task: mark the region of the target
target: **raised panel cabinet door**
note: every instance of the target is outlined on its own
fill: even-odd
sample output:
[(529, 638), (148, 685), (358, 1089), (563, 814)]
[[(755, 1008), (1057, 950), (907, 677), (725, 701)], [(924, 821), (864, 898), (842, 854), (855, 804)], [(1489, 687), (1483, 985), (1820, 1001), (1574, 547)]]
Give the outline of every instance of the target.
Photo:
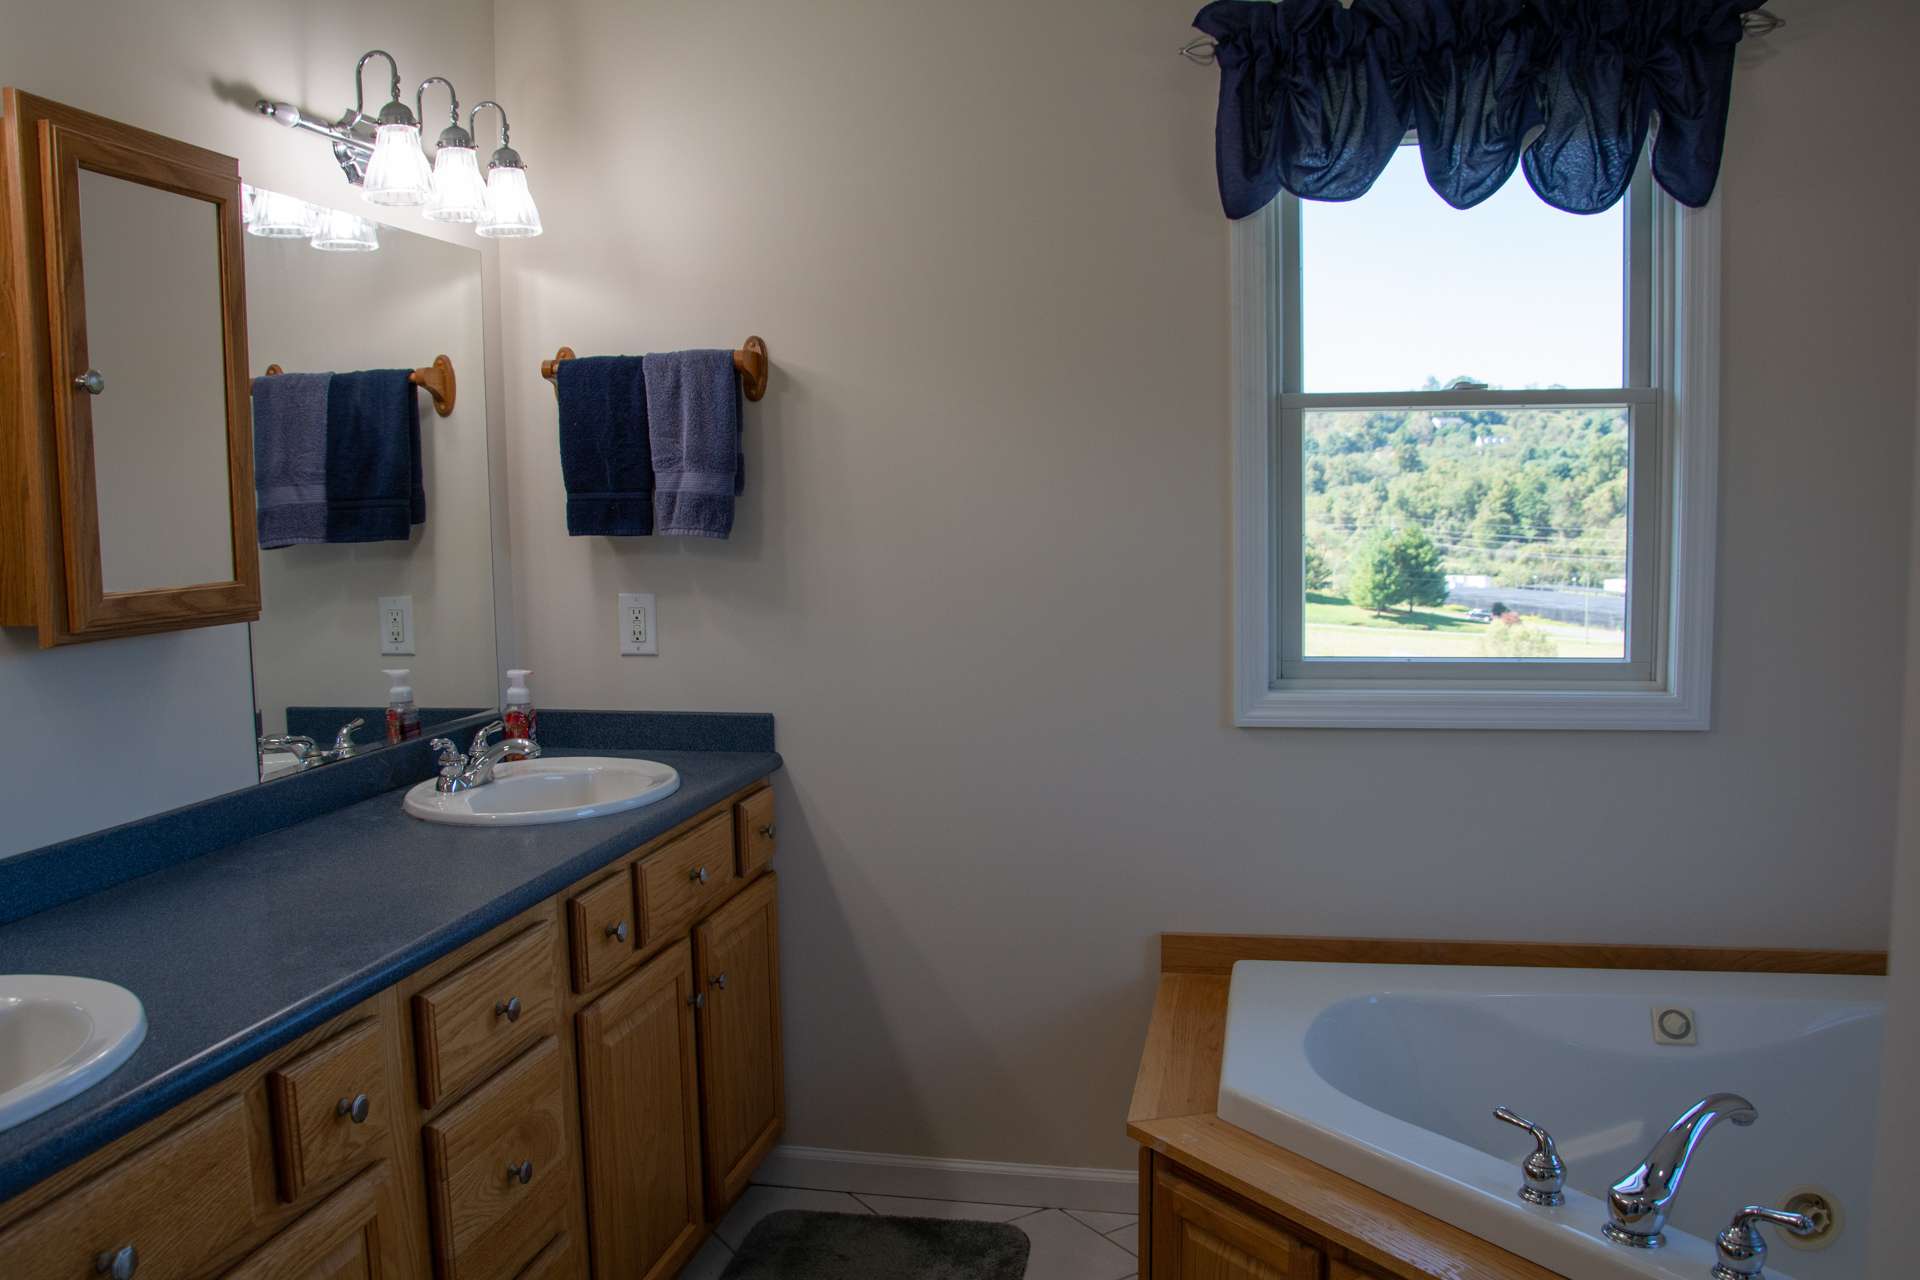
[(409, 1271), (405, 1247), (404, 1200), (388, 1165), (382, 1164), (367, 1171), (306, 1214), (227, 1274), (226, 1280), (403, 1280)]
[(605, 1280), (650, 1280), (673, 1275), (699, 1245), (702, 1221), (691, 943), (681, 940), (578, 1014), (578, 1058), (594, 1272)]
[(1153, 1195), (1153, 1219), (1149, 1233), (1153, 1280), (1321, 1280), (1322, 1254), (1274, 1223), (1259, 1218), (1201, 1186), (1164, 1171), (1156, 1174)]
[(708, 1216), (716, 1219), (739, 1196), (757, 1165), (777, 1139), (784, 1123), (784, 1084), (780, 1019), (776, 877), (769, 871), (697, 927), (695, 935), (698, 1021), (700, 1038)]

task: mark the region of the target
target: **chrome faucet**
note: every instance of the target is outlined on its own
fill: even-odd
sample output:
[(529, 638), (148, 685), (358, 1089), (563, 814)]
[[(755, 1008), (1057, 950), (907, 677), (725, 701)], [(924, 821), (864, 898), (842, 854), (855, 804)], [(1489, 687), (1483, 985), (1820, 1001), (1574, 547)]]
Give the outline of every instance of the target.
[(1689, 1159), (1709, 1129), (1724, 1118), (1743, 1128), (1757, 1120), (1757, 1109), (1746, 1098), (1730, 1093), (1715, 1093), (1693, 1105), (1672, 1123), (1635, 1170), (1611, 1186), (1607, 1196), (1609, 1220), (1601, 1229), (1604, 1236), (1615, 1243), (1640, 1248), (1659, 1248), (1665, 1243), (1663, 1229), (1683, 1181)]
[(455, 793), (493, 782), (494, 771), (503, 758), (511, 753), (534, 759), (542, 754), (539, 744), (527, 738), (508, 738), (489, 744), (492, 733), (505, 731), (504, 721), (496, 720), (482, 727), (476, 734), (467, 753), (461, 754), (450, 740), (436, 737), (429, 745), (436, 752), (439, 769), (436, 790), (442, 793)]
[(1717, 1262), (1711, 1273), (1713, 1280), (1756, 1280), (1764, 1274), (1767, 1245), (1758, 1228), (1761, 1221), (1781, 1226), (1797, 1235), (1812, 1235), (1818, 1228), (1813, 1218), (1794, 1212), (1750, 1205), (1738, 1211), (1728, 1226), (1716, 1238)]

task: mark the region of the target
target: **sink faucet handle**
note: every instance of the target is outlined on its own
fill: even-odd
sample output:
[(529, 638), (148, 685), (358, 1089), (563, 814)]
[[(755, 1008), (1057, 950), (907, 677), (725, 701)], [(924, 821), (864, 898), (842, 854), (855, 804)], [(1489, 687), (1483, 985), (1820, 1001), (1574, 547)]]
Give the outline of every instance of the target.
[(1565, 1166), (1558, 1154), (1555, 1142), (1549, 1131), (1503, 1106), (1495, 1109), (1493, 1114), (1496, 1119), (1527, 1131), (1535, 1139), (1536, 1149), (1522, 1162), (1523, 1184), (1517, 1193), (1522, 1200), (1532, 1204), (1550, 1207), (1564, 1204)]
[(1757, 1224), (1765, 1222), (1784, 1227), (1798, 1235), (1811, 1234), (1817, 1225), (1810, 1217), (1789, 1211), (1750, 1205), (1739, 1210), (1728, 1225), (1716, 1238), (1717, 1262), (1711, 1273), (1715, 1280), (1752, 1280), (1763, 1275), (1767, 1246)]
[(476, 758), (487, 749), (492, 735), (497, 732), (504, 733), (506, 728), (504, 720), (495, 720), (478, 729), (468, 751), (469, 758)]

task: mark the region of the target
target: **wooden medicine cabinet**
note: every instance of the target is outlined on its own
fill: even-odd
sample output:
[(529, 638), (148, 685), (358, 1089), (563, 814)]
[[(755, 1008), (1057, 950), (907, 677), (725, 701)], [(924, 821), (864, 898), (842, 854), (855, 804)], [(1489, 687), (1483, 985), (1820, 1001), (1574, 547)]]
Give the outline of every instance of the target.
[(4, 199), (0, 199), (0, 564), (0, 625), (36, 628), (41, 647), (257, 619), (261, 599), (252, 466), (240, 180), (236, 159), (8, 88), (4, 90)]

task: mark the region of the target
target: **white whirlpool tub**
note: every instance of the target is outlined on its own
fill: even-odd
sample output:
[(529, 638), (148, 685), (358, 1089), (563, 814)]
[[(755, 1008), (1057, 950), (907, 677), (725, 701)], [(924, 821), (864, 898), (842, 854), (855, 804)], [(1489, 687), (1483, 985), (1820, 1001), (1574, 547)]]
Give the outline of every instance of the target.
[[(1714, 1261), (1713, 1236), (1742, 1205), (1779, 1206), (1801, 1191), (1814, 1190), (1834, 1208), (1837, 1226), (1814, 1248), (1770, 1227), (1767, 1275), (1788, 1280), (1857, 1280), (1865, 1274), (1865, 1237), (1884, 1004), (1884, 979), (1797, 975), (1320, 964), (1242, 960), (1234, 967), (1218, 1111), (1230, 1122), (1575, 1280), (1707, 1280)], [(1748, 1128), (1721, 1123), (1697, 1147), (1660, 1250), (1627, 1249), (1602, 1239), (1607, 1187), (1633, 1170), (1667, 1126), (1697, 1100), (1720, 1090), (1742, 1094), (1756, 1105), (1759, 1120)], [(1491, 1116), (1503, 1104), (1553, 1133), (1568, 1171), (1567, 1204), (1551, 1209), (1526, 1205), (1515, 1195), (1532, 1139)], [(1655, 1013), (1677, 1007), (1690, 1013), (1695, 1044), (1655, 1043)]]

